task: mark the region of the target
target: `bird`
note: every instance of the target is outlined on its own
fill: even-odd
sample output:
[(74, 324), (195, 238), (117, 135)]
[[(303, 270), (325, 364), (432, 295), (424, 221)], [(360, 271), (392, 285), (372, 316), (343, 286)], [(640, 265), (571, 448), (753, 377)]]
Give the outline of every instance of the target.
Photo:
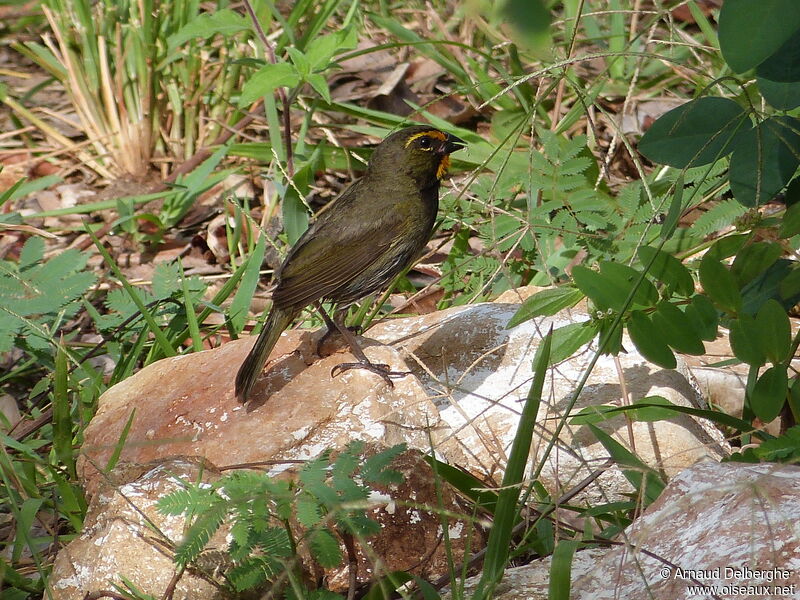
[[(329, 331), (335, 328), (343, 335), (359, 363), (344, 363), (336, 369), (365, 368), (375, 372), (391, 383), (387, 365), (373, 365), (363, 353), (351, 331), (344, 326), (344, 308), (364, 297), (387, 288), (391, 281), (418, 258), (432, 235), (438, 210), (440, 182), (450, 165), (450, 154), (467, 145), (460, 138), (429, 125), (413, 125), (393, 132), (375, 147), (362, 177), (353, 182), (343, 193), (318, 213), (314, 221), (291, 248), (275, 274), (271, 308), (258, 338), (237, 372), (235, 383), (235, 396), (240, 403), (248, 402), (252, 389), (281, 333), (293, 322), (305, 307), (313, 304), (321, 313)], [(337, 314), (333, 320), (322, 310), (321, 301), (336, 302)]]

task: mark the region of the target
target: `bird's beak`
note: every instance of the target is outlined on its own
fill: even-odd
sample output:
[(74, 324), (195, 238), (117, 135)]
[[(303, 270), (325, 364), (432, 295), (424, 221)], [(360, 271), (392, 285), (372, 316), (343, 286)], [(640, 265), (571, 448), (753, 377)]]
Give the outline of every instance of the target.
[(456, 151), (466, 146), (465, 142), (459, 138), (451, 134), (447, 133), (444, 141), (441, 147), (440, 152), (446, 155)]

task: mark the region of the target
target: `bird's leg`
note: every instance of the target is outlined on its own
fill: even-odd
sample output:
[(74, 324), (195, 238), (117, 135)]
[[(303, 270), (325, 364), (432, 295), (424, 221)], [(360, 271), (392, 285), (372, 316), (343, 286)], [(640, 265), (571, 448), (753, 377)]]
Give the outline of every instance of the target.
[(372, 363), (367, 357), (361, 348), (354, 334), (344, 323), (345, 310), (336, 311), (333, 320), (317, 301), (315, 305), (325, 322), (329, 332), (336, 330), (341, 334), (350, 348), (353, 355), (357, 358), (358, 362), (350, 363), (342, 363), (334, 367), (331, 372), (331, 376), (335, 376), (347, 370), (356, 368), (365, 369), (378, 375), (384, 379), (390, 387), (393, 387), (392, 377), (402, 377), (408, 375), (408, 372), (391, 371), (389, 365)]

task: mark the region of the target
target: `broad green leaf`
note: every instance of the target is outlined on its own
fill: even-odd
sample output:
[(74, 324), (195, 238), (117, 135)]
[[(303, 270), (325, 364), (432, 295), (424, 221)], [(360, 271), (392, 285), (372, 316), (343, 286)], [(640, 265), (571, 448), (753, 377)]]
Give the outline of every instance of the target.
[(779, 284), (779, 293), (781, 300), (788, 300), (790, 305), (794, 305), (798, 302), (794, 299), (800, 295), (800, 267), (797, 267), (795, 262), (791, 260), (792, 264), (791, 267), (786, 275), (781, 280)]
[(167, 43), (171, 54), (181, 45), (190, 39), (199, 38), (206, 40), (218, 34), (228, 37), (251, 28), (250, 19), (229, 9), (223, 9), (212, 12), (204, 12), (194, 18), (175, 33), (169, 36)]
[(321, 74), (316, 73), (309, 75), (306, 79), (307, 83), (329, 104), (333, 102), (330, 94), (330, 90), (326, 78)]
[(727, 312), (735, 314), (740, 311), (742, 304), (742, 297), (733, 275), (724, 265), (713, 257), (706, 255), (701, 262), (699, 272), (701, 285), (706, 293), (713, 301)]
[(709, 341), (713, 341), (717, 338), (719, 316), (717, 310), (709, 299), (705, 295), (698, 294), (693, 297), (691, 303), (686, 306), (685, 314), (695, 329), (702, 340)]
[[(590, 320), (584, 322), (572, 323), (554, 330), (552, 340), (552, 349), (550, 352), (550, 364), (556, 364), (565, 360), (573, 356), (577, 350), (587, 344), (597, 335), (598, 329), (596, 324)], [(538, 349), (533, 362), (536, 362), (539, 353)]]
[(794, 175), (800, 163), (800, 120), (784, 116), (766, 118), (757, 126), (737, 137), (733, 145), (734, 151), (731, 158), (729, 179), (731, 189), (736, 200), (745, 206), (752, 207), (760, 205), (770, 200), (787, 185)]
[(543, 46), (547, 40), (552, 17), (543, 0), (505, 0), (501, 5), (501, 12), (514, 33), (514, 41), (523, 47), (534, 48)]
[(723, 57), (735, 72), (742, 73), (756, 67), (777, 51), (800, 27), (800, 12), (797, 8), (797, 0), (759, 0), (755, 3), (751, 0), (725, 0), (719, 13), (719, 42)]
[(779, 236), (782, 238), (788, 238), (800, 233), (800, 202), (795, 204), (794, 204), (787, 209), (781, 222)]
[(585, 296), (581, 291), (570, 286), (560, 286), (543, 290), (527, 298), (505, 327), (510, 329), (528, 320), (541, 316), (551, 316), (562, 310), (573, 306)]
[(740, 288), (754, 279), (769, 268), (781, 255), (784, 252), (779, 244), (772, 242), (761, 241), (763, 242), (755, 242), (742, 248), (742, 250), (737, 254), (731, 267), (731, 272), (735, 278)]
[(755, 318), (756, 326), (761, 336), (762, 347), (767, 359), (774, 364), (781, 363), (789, 358), (791, 351), (791, 329), (789, 320), (786, 310), (775, 300), (769, 299), (761, 308)]
[(675, 357), (658, 329), (646, 314), (641, 311), (631, 311), (628, 323), (628, 332), (632, 341), (643, 357), (657, 365), (667, 369), (674, 369), (677, 364)]
[(712, 257), (719, 261), (737, 254), (751, 238), (751, 234), (735, 234), (725, 236), (715, 241), (706, 254), (707, 257)]
[(766, 363), (766, 359), (761, 340), (761, 335), (756, 324), (755, 318), (746, 314), (741, 314), (738, 318), (732, 321), (729, 327), (731, 348), (735, 356), (743, 362), (754, 367), (759, 367)]
[(663, 301), (658, 304), (656, 311), (651, 316), (653, 323), (661, 333), (662, 337), (670, 347), (679, 352), (694, 355), (700, 355), (705, 353), (705, 348), (697, 330), (693, 326), (689, 318), (678, 307), (667, 301)]
[(689, 102), (669, 111), (656, 120), (640, 140), (638, 150), (653, 162), (665, 164), (678, 168), (708, 164), (729, 153), (734, 149), (730, 143), (739, 130), (750, 127), (746, 112), (735, 102), (726, 98), (712, 97), (703, 97)]
[[(641, 276), (641, 273), (635, 269), (620, 263), (608, 261), (602, 261), (600, 264), (600, 272), (601, 276), (606, 278), (610, 285), (614, 286), (619, 292), (624, 292), (626, 297), (628, 296)], [(633, 304), (642, 307), (648, 308), (653, 306), (658, 302), (659, 298), (658, 292), (650, 281), (646, 278), (642, 278), (633, 297)], [(622, 306), (617, 309), (621, 310)]]
[(599, 321), (599, 331), (598, 346), (603, 354), (617, 356), (622, 349), (622, 336), (624, 327), (621, 321), (614, 326), (616, 319), (613, 315)]
[(767, 102), (773, 107), (779, 110), (789, 111), (800, 106), (800, 82), (777, 82), (758, 77), (756, 79), (759, 90)]
[(768, 368), (759, 378), (753, 389), (750, 399), (750, 406), (757, 417), (764, 423), (770, 422), (778, 416), (788, 396), (788, 379), (785, 367), (779, 365)]
[(663, 283), (671, 290), (681, 296), (688, 297), (694, 292), (694, 282), (689, 271), (678, 259), (667, 253), (649, 246), (641, 246), (636, 253), (644, 268), (652, 261), (648, 274), (657, 280)]
[(626, 290), (621, 290), (608, 278), (587, 267), (578, 265), (573, 268), (571, 273), (576, 286), (582, 292), (590, 299), (597, 309), (602, 310), (606, 310), (610, 308), (618, 311), (622, 309), (628, 294)]
[(276, 63), (266, 65), (254, 73), (244, 85), (239, 100), (239, 107), (246, 106), (267, 95), (271, 95), (278, 87), (294, 87), (300, 82), (300, 76), (294, 66), (288, 63)]
[(756, 75), (761, 78), (774, 82), (787, 83), (795, 83), (800, 82), (800, 23), (793, 34), (772, 54), (756, 67)]

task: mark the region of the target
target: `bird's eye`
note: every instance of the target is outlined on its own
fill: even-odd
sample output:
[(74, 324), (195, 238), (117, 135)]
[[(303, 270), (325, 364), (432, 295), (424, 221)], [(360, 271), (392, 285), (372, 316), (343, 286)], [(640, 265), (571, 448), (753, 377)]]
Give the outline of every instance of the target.
[(427, 137), (421, 137), (419, 141), (419, 144), (421, 148), (427, 150), (431, 148), (432, 143), (431, 138)]

